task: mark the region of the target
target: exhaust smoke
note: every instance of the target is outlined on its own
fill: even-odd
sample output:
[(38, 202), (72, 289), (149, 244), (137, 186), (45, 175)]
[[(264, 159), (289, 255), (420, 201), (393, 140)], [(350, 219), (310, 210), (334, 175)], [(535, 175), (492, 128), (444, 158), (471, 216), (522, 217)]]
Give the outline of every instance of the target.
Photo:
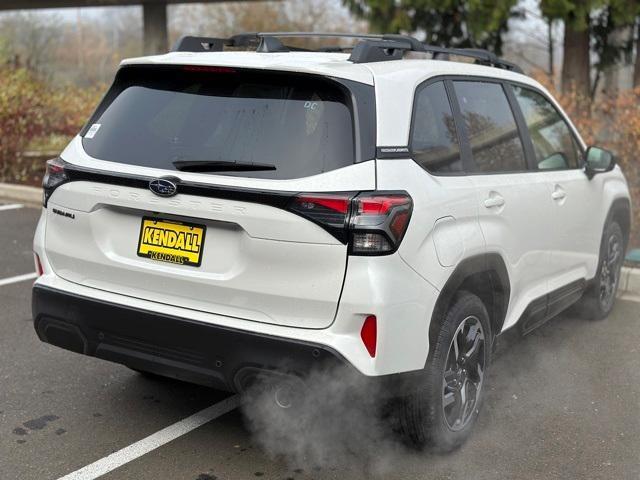
[(390, 471), (397, 455), (407, 451), (396, 434), (388, 400), (380, 390), (351, 369), (342, 367), (314, 371), (306, 377), (303, 385), (293, 382), (284, 381), (269, 389), (256, 383), (246, 391), (242, 409), (248, 427), (259, 446), (273, 459), (283, 460), (293, 469), (302, 468), (307, 471), (340, 467), (341, 472), (347, 469), (367, 476), (384, 474)]

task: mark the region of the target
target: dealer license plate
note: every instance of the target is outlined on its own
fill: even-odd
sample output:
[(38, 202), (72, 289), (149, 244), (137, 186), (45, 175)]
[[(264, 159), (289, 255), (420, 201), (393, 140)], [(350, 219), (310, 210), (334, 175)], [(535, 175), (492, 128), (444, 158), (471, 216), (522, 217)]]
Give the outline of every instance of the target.
[(137, 255), (143, 257), (158, 261), (197, 267), (201, 265), (206, 228), (205, 226), (183, 222), (147, 217), (143, 217), (140, 232)]

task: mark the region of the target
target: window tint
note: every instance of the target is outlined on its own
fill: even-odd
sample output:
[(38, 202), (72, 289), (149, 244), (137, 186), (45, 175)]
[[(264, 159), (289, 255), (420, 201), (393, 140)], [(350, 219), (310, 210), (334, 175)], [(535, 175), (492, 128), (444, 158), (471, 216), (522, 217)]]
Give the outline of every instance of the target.
[(543, 96), (535, 91), (514, 85), (513, 90), (525, 118), (533, 145), (537, 163), (539, 169), (578, 168), (580, 155), (575, 139), (566, 123), (552, 104)]
[(518, 132), (516, 123), (508, 101), (501, 85), (493, 83), (471, 82), (454, 82), (455, 89), (472, 151), (473, 159), (479, 171), (484, 172), (497, 172), (520, 171), (526, 169), (524, 150)]
[(174, 162), (208, 161), (271, 164), (276, 170), (236, 171), (211, 171), (215, 174), (282, 179), (305, 177), (340, 168), (354, 163), (354, 131), (350, 97), (336, 83), (317, 77), (246, 70), (185, 67), (157, 68), (129, 67), (122, 72), (93, 121), (94, 130), (84, 136), (83, 145), (88, 154), (101, 160), (174, 170)]
[(428, 171), (436, 173), (462, 172), (462, 165), (458, 140), (452, 111), (443, 82), (438, 82), (429, 85), (418, 92), (415, 104), (415, 112), (411, 148), (415, 160)]

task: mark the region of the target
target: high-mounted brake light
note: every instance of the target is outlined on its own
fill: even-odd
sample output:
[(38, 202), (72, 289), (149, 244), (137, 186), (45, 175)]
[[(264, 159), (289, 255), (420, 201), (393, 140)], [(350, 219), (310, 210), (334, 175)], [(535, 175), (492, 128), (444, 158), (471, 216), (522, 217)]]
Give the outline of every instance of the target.
[(237, 73), (236, 69), (230, 67), (210, 66), (188, 65), (182, 67), (182, 71), (197, 72), (220, 73)]
[(69, 180), (69, 178), (65, 171), (65, 163), (60, 157), (46, 161), (46, 172), (43, 181), (43, 204), (45, 208), (51, 195), (56, 188)]
[(398, 247), (406, 231), (412, 212), (412, 198), (405, 192), (378, 192), (357, 193), (353, 192), (327, 193), (303, 193), (296, 196), (289, 202), (288, 209), (317, 223), (345, 243), (349, 243), (351, 255), (383, 255), (393, 253)]

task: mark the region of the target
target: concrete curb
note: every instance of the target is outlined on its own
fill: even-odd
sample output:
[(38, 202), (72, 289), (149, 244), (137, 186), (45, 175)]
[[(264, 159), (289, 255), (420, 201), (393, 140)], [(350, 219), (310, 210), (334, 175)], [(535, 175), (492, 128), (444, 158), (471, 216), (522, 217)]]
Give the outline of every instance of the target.
[(640, 268), (636, 267), (623, 267), (622, 269), (619, 287), (619, 291), (626, 293), (637, 295), (640, 295)]
[(4, 183), (0, 183), (0, 200), (22, 203), (31, 206), (40, 206), (42, 203), (42, 189), (35, 187)]

